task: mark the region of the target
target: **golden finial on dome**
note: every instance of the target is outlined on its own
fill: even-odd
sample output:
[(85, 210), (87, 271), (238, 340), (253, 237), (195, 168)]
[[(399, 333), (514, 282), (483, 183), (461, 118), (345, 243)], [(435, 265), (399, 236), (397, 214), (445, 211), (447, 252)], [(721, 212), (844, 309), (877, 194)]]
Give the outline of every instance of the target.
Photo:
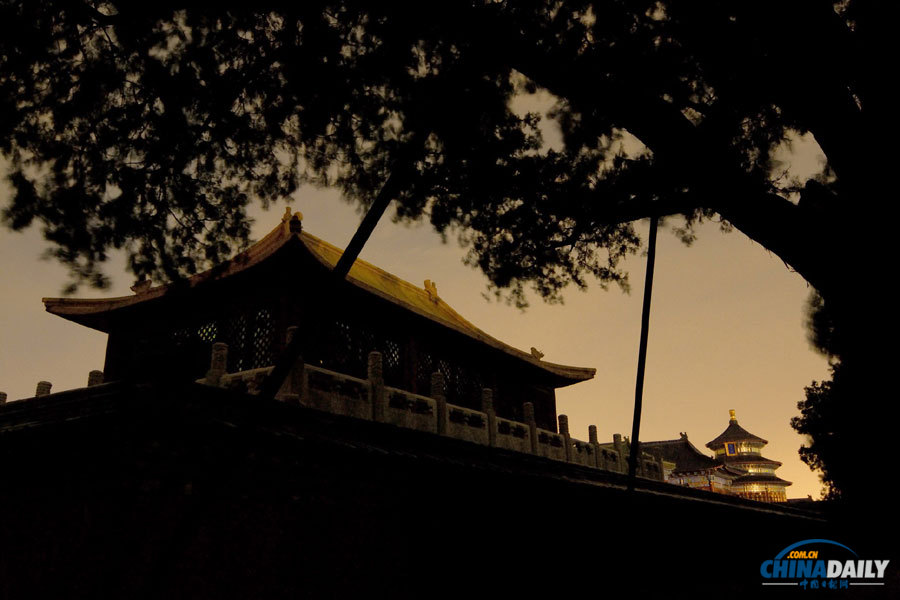
[(730, 416), (730, 421), (735, 422), (736, 422), (736, 417), (734, 408), (729, 410)]

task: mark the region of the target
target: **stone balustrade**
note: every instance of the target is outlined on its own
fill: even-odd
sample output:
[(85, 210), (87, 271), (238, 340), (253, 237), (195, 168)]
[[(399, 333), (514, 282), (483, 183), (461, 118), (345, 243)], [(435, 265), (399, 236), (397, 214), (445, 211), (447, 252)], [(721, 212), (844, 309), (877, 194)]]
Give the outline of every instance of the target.
[[(428, 397), (383, 384), (382, 354), (373, 352), (369, 354), (367, 379), (362, 379), (306, 364), (300, 359), (291, 371), (276, 396), (277, 400), (294, 403), (331, 413), (380, 422), (399, 427), (432, 433), (484, 446), (525, 453), (592, 468), (622, 473), (627, 472), (627, 459), (621, 436), (616, 435), (612, 444), (602, 445), (598, 443), (596, 426), (590, 425), (588, 442), (571, 437), (566, 415), (559, 415), (559, 433), (537, 427), (532, 402), (523, 403), (525, 422), (498, 417), (494, 411), (492, 389), (483, 390), (480, 411), (450, 404), (446, 401), (445, 382), (440, 372), (433, 374)], [(254, 394), (260, 390), (272, 367), (261, 368), (235, 373), (225, 373), (224, 366), (227, 362), (227, 345), (214, 344), (210, 369), (200, 382)], [(638, 464), (638, 475), (655, 479), (663, 479), (663, 463), (645, 458)]]
[[(567, 415), (559, 415), (559, 432), (536, 427), (533, 403), (523, 403), (524, 423), (497, 416), (493, 406), (493, 392), (489, 389), (482, 390), (481, 411), (450, 404), (446, 401), (445, 382), (441, 373), (433, 373), (429, 397), (384, 385), (382, 357), (378, 351), (369, 354), (367, 379), (361, 379), (297, 361), (276, 396), (276, 400), (292, 403), (327, 412), (440, 435), (488, 447), (530, 454), (587, 467), (622, 473), (627, 472), (627, 451), (621, 436), (616, 433), (611, 444), (598, 444), (596, 425), (589, 426), (589, 441), (578, 440), (570, 436)], [(233, 373), (226, 373), (228, 346), (223, 343), (214, 343), (212, 350), (210, 368), (199, 383), (257, 395), (274, 367), (264, 367)], [(663, 480), (665, 471), (662, 461), (645, 456), (637, 464), (638, 476)], [(103, 371), (91, 371), (88, 378), (88, 387), (103, 384)], [(36, 388), (35, 397), (50, 395), (51, 382), (41, 381)], [(0, 391), (0, 406), (6, 403), (7, 395)], [(289, 328), (289, 337), (296, 328)]]
[[(99, 370), (93, 370), (89, 372), (87, 384), (88, 387), (93, 387), (104, 383), (104, 372)], [(39, 381), (36, 386), (34, 397), (39, 397), (50, 396), (52, 388), (52, 383), (48, 381)], [(0, 406), (7, 404), (8, 395), (4, 392), (0, 392)]]

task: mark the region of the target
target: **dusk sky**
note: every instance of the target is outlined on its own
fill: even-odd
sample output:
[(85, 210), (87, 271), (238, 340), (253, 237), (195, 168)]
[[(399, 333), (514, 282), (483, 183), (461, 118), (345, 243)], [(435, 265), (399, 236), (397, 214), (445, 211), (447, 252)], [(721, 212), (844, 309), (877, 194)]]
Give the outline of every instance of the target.
[[(811, 349), (806, 338), (804, 307), (811, 288), (779, 259), (739, 232), (723, 233), (715, 221), (699, 227), (697, 241), (689, 248), (663, 227), (659, 238), (651, 317), (641, 436), (643, 440), (677, 439), (682, 431), (701, 450), (728, 425), (728, 409), (735, 409), (741, 426), (770, 442), (763, 456), (785, 463), (776, 474), (793, 483), (787, 497), (820, 496), (819, 477), (800, 461), (797, 451), (804, 439), (789, 427), (805, 385), (828, 377), (827, 361)], [(597, 368), (596, 378), (558, 391), (558, 413), (569, 415), (572, 436), (586, 441), (588, 424), (597, 424), (601, 442), (611, 440), (613, 432), (630, 436), (645, 259), (644, 255), (628, 259), (632, 294), (593, 285), (585, 292), (570, 287), (563, 305), (547, 305), (534, 295), (526, 311), (485, 298), (486, 278), (460, 262), (464, 252), (452, 239), (445, 245), (427, 223), (409, 227), (392, 223), (386, 214), (360, 257), (419, 286), (428, 278), (436, 282), (439, 295), (467, 319), (491, 335), (526, 351), (534, 345), (552, 362)], [(7, 392), (10, 401), (32, 396), (38, 380), (52, 381), (54, 392), (84, 386), (90, 370), (103, 368), (106, 336), (44, 312), (41, 297), (59, 296), (67, 276), (63, 266), (39, 258), (46, 245), (36, 227), (23, 233), (0, 229), (0, 274), (3, 284), (0, 318), (0, 391)], [(342, 248), (347, 244), (362, 217), (333, 190), (302, 188), (289, 203), (304, 214), (304, 230)], [(821, 168), (816, 145), (808, 140), (782, 156), (793, 175), (803, 178)], [(108, 265), (114, 286), (104, 291), (81, 289), (78, 297), (129, 296), (133, 280), (120, 257)], [(254, 239), (260, 238), (280, 222), (283, 203), (266, 212), (254, 207)], [(0, 190), (0, 206), (7, 204), (9, 189)], [(646, 220), (637, 226), (646, 239)]]

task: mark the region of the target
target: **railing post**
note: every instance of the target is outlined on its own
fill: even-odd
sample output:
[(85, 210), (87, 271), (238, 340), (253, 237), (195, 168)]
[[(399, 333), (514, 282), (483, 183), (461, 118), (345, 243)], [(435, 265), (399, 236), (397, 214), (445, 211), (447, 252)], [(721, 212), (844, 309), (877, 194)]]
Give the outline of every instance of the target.
[(36, 388), (35, 397), (40, 397), (49, 395), (51, 392), (52, 383), (47, 381), (38, 381)]
[(622, 439), (622, 435), (616, 432), (613, 437), (613, 442), (614, 448), (617, 454), (616, 460), (617, 462), (617, 472), (623, 472), (623, 460), (625, 456), (624, 445)]
[(523, 405), (523, 411), (525, 420), (529, 427), (530, 431), (530, 439), (531, 451), (534, 455), (538, 453), (538, 437), (535, 417), (534, 406), (532, 402), (525, 402)]
[(594, 452), (594, 460), (596, 468), (602, 468), (600, 454), (601, 456), (601, 450), (598, 440), (597, 425), (589, 425), (589, 442)]
[(562, 414), (558, 416), (559, 432), (563, 439), (565, 451), (565, 458), (567, 462), (572, 462), (572, 454), (573, 456), (571, 438), (569, 431), (568, 416)]
[(482, 412), (486, 413), (489, 438), (489, 445), (492, 447), (496, 446), (497, 429), (496, 418), (496, 413), (493, 406), (492, 390), (488, 388), (482, 388)]
[(383, 358), (381, 352), (373, 351), (368, 354), (367, 376), (369, 387), (370, 400), (372, 407), (372, 417), (374, 421), (383, 422), (385, 418), (385, 407), (386, 401), (383, 374)]
[(87, 385), (89, 387), (91, 387), (102, 384), (104, 381), (104, 372), (99, 370), (91, 370), (89, 373)]
[(448, 417), (448, 411), (446, 399), (445, 383), (443, 375), (439, 372), (434, 372), (431, 376), (431, 396), (436, 402), (437, 422), (438, 434), (442, 435), (446, 434)]
[(205, 384), (219, 387), (222, 376), (226, 373), (227, 365), (228, 345), (222, 342), (217, 342), (212, 345), (211, 359), (210, 362), (210, 368), (205, 377)]

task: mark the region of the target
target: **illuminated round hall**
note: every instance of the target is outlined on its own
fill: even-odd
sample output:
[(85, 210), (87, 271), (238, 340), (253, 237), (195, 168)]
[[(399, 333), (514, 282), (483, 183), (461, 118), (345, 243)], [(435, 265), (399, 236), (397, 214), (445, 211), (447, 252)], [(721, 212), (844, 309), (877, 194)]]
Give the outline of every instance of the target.
[(769, 442), (749, 432), (739, 425), (734, 410), (731, 409), (728, 427), (718, 436), (705, 446), (713, 451), (716, 459), (729, 467), (746, 472), (731, 482), (731, 493), (744, 498), (767, 502), (786, 502), (786, 487), (792, 483), (775, 476), (775, 470), (781, 466), (781, 462), (763, 457), (760, 450)]

